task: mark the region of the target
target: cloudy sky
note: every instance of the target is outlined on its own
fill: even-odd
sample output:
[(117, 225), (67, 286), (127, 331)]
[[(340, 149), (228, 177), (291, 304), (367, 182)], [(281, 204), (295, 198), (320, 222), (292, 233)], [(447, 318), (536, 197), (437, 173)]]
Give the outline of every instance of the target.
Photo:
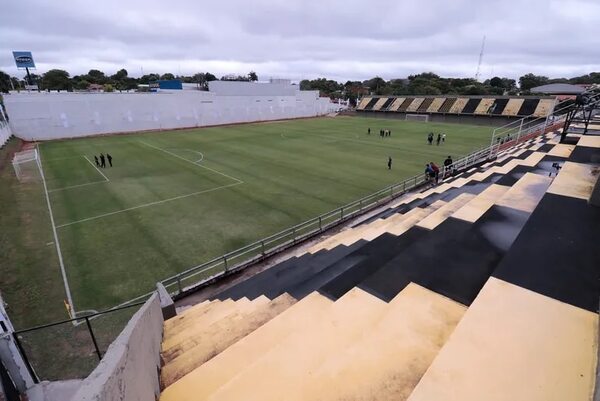
[(52, 68), (66, 69), (73, 75), (95, 68), (111, 74), (124, 66), (132, 77), (151, 72), (191, 74), (207, 70), (218, 76), (230, 73), (243, 74), (254, 69), (261, 80), (276, 77), (297, 80), (324, 76), (342, 81), (366, 79), (378, 75), (387, 79), (405, 77), (413, 73), (432, 71), (443, 76), (473, 77), (476, 71), (482, 39), (486, 35), (485, 51), (481, 72), (482, 79), (497, 75), (517, 78), (524, 73), (531, 72), (556, 77), (568, 77), (600, 70), (600, 0), (424, 0), (420, 1), (398, 0), (228, 0), (222, 1), (166, 0), (108, 0), (96, 1), (74, 0), (8, 0), (2, 2), (0, 16), (0, 69), (12, 75), (22, 76), (13, 63), (11, 50), (32, 50), (40, 74)]

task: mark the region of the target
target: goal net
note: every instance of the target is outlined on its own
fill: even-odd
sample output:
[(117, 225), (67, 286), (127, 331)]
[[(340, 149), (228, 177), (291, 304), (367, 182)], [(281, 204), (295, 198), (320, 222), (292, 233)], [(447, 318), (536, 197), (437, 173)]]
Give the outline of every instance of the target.
[(415, 114), (406, 114), (406, 118), (405, 116), (406, 121), (411, 121), (428, 122), (429, 120), (429, 115)]
[(41, 176), (39, 162), (39, 157), (37, 149), (31, 149), (15, 153), (12, 163), (17, 179), (21, 182), (27, 182), (41, 180)]

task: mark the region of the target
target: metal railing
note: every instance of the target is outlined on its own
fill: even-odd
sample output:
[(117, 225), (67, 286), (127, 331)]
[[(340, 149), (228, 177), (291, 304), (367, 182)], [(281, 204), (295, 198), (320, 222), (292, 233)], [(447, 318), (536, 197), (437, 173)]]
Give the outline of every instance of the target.
[(143, 304), (145, 302), (138, 302), (76, 318), (60, 321), (15, 331), (11, 333), (14, 342), (22, 356), (26, 366), (29, 372), (36, 383), (42, 380), (56, 380), (84, 378), (93, 370), (111, 344), (125, 326), (137, 309), (130, 309)]

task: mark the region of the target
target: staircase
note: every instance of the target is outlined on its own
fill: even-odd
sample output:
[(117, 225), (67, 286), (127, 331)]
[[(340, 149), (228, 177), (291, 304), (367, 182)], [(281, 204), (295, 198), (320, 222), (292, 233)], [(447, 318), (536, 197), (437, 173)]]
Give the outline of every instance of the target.
[[(600, 210), (586, 204), (600, 169), (593, 161), (600, 152), (600, 141), (581, 138), (578, 145), (561, 145), (555, 132), (529, 140), (504, 153), (494, 161), (449, 178), (437, 185), (399, 199), (371, 218), (325, 239), (300, 254), (261, 272), (166, 321), (162, 352), (161, 401), (212, 400), (514, 400), (590, 400), (593, 393), (597, 358), (598, 315), (597, 305), (600, 294), (600, 250), (590, 242), (600, 231)], [(552, 163), (563, 165), (556, 177)]]

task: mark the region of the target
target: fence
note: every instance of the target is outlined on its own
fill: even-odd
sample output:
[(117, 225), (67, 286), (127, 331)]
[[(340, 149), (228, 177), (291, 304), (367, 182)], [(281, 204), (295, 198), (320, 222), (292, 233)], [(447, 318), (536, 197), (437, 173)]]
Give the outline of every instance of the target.
[(16, 331), (12, 333), (14, 341), (21, 354), (30, 373), (36, 382), (43, 380), (81, 379), (87, 377), (96, 366), (112, 342), (125, 326), (131, 317), (144, 302), (139, 302), (92, 314), (74, 319), (70, 319)]

